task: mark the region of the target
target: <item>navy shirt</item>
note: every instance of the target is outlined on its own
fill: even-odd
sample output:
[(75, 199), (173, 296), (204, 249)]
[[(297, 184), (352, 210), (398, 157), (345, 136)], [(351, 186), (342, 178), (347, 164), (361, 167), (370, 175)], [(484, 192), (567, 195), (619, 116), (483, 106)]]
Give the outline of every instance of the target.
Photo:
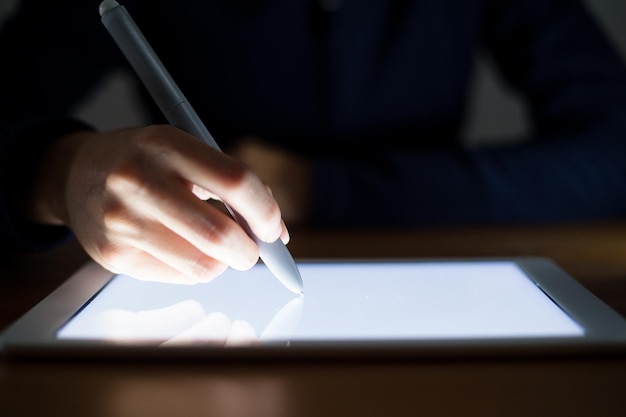
[[(313, 168), (313, 227), (417, 227), (443, 225), (626, 218), (626, 66), (578, 0), (337, 0), (331, 12), (326, 1), (298, 0), (128, 1), (124, 4), (220, 145), (225, 149), (243, 135), (254, 135), (311, 159)], [(2, 232), (15, 246), (18, 232), (7, 232), (14, 223), (10, 182), (33, 167), (24, 150), (32, 131), (51, 124), (51, 134), (36, 134), (42, 142), (83, 126), (66, 119), (72, 110), (108, 72), (128, 65), (99, 20), (98, 1), (66, 0), (61, 7), (52, 1), (21, 0), (19, 12), (5, 24), (0, 38), (1, 128), (3, 149), (10, 149), (11, 171), (2, 170), (0, 204)], [(504, 80), (525, 99), (532, 128), (528, 138), (510, 146), (467, 148), (460, 138), (475, 58), (478, 51), (489, 54)], [(157, 121), (163, 121), (148, 96), (145, 102)]]

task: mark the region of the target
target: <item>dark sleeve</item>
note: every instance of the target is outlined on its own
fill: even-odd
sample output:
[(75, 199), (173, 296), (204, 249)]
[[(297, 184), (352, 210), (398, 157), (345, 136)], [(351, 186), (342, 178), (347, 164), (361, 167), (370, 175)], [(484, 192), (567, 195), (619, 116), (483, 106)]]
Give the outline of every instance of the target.
[(122, 61), (119, 53), (99, 21), (98, 8), (99, 1), (67, 0), (62, 3), (37, 0), (21, 0), (16, 11), (3, 23), (0, 34), (0, 54), (2, 61), (0, 68), (0, 89), (2, 96), (0, 107), (0, 240), (2, 247), (14, 250), (34, 250), (46, 248), (67, 238), (70, 234), (66, 228), (29, 224), (20, 219), (26, 195), (42, 157), (50, 144), (62, 135), (91, 128), (85, 124), (71, 118), (71, 114), (97, 85), (104, 75)]
[(81, 122), (69, 119), (65, 120), (38, 120), (19, 126), (15, 125), (10, 128), (4, 129), (0, 141), (0, 241), (2, 248), (7, 248), (12, 251), (36, 251), (46, 249), (65, 241), (71, 237), (70, 230), (62, 226), (49, 226), (26, 221), (22, 212), (39, 165), (42, 157), (50, 144), (57, 138), (70, 133), (91, 128)]
[(528, 138), (516, 145), (468, 149), (464, 148), (427, 150), (418, 153), (386, 154), (382, 143), (379, 155), (368, 158), (367, 163), (355, 158), (352, 162), (332, 159), (316, 161), (314, 172), (316, 184), (313, 213), (315, 224), (335, 226), (393, 226), (404, 227), (439, 224), (564, 221), (626, 218), (626, 68), (616, 51), (581, 4), (574, 0), (495, 0), (484, 2), (484, 44), (506, 80), (527, 101), (533, 126)]

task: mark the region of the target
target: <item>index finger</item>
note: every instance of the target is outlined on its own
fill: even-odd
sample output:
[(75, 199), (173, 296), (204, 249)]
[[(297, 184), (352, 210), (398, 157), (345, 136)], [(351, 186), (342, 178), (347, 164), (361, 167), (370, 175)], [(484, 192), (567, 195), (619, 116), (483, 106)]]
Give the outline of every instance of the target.
[(280, 209), (276, 201), (259, 178), (243, 163), (234, 159), (218, 150), (214, 149), (180, 130), (177, 146), (162, 152), (160, 156), (171, 168), (186, 180), (203, 188), (218, 197), (243, 218), (255, 235), (264, 241), (273, 242), (281, 236), (283, 229)]

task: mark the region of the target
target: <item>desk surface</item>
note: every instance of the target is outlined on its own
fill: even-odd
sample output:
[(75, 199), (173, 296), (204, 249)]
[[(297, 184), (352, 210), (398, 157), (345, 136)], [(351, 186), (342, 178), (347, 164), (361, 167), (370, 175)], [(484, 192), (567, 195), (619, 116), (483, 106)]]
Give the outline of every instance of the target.
[[(436, 416), (465, 415), (505, 415), (622, 416), (626, 407), (626, 353), (624, 357), (602, 358), (455, 360), (379, 362), (216, 363), (52, 362), (9, 362), (0, 358), (0, 416), (166, 416), (245, 416), (420, 415)], [(532, 255), (551, 257), (574, 277), (620, 313), (626, 316), (626, 223), (538, 227), (474, 228), (396, 232), (293, 232), (289, 248), (296, 258), (398, 258), (479, 257)], [(5, 327), (54, 289), (88, 258), (76, 244), (70, 244), (51, 252), (19, 256), (0, 268), (0, 329)]]

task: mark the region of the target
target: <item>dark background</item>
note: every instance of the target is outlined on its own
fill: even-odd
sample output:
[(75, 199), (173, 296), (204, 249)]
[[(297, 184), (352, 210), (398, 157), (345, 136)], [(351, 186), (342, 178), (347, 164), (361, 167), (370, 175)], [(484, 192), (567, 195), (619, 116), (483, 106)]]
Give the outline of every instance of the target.
[[(487, 60), (479, 56), (476, 60), (476, 69), (468, 115), (463, 136), (468, 144), (478, 144), (517, 137), (526, 130), (523, 103), (503, 85)], [(130, 79), (126, 74), (115, 74), (103, 84), (101, 90), (76, 110), (77, 115), (99, 128), (104, 130), (122, 127), (135, 126), (143, 124), (143, 118), (131, 89), (126, 88)], [(592, 13), (602, 25), (610, 39), (615, 43), (625, 61), (626, 59), (626, 0), (584, 0)], [(0, 24), (13, 8), (21, 0), (0, 0)]]

